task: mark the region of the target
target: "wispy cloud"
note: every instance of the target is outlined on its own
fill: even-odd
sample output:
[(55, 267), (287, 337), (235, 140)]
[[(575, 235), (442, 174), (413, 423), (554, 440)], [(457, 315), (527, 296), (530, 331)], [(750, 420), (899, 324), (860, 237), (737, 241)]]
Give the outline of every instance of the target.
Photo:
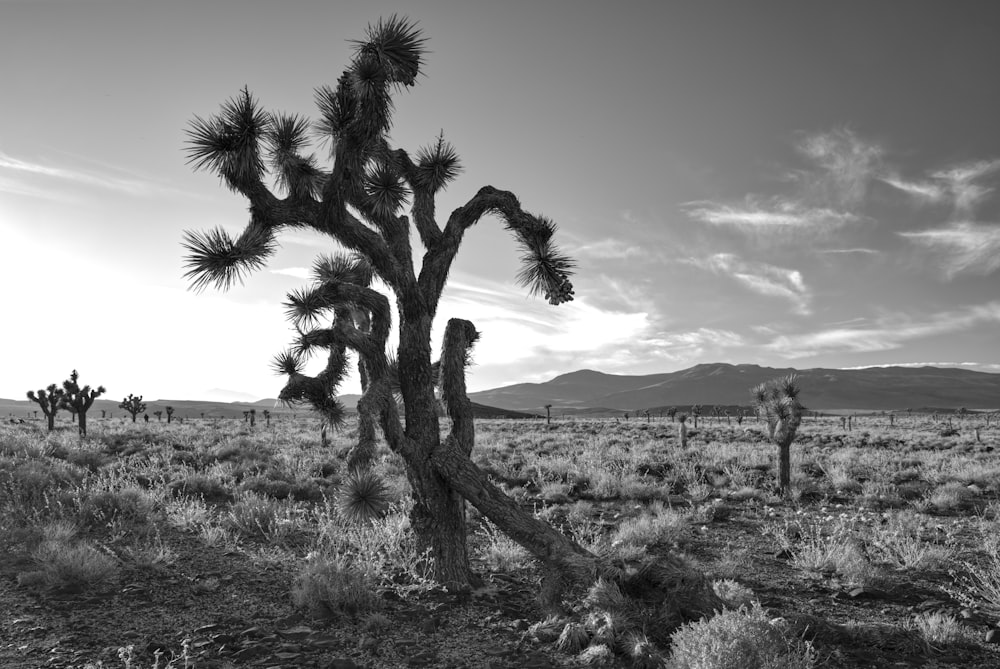
[(735, 280), (750, 290), (762, 295), (786, 299), (792, 302), (797, 312), (803, 314), (809, 314), (810, 292), (805, 284), (801, 272), (764, 263), (744, 260), (733, 254), (725, 253), (718, 253), (705, 258), (690, 258), (683, 261), (689, 264)]
[(907, 180), (896, 174), (889, 174), (879, 177), (882, 181), (920, 200), (930, 203), (952, 202), (957, 216), (968, 217), (982, 201), (992, 192), (994, 188), (978, 183), (984, 178), (1000, 170), (1000, 160), (982, 160), (961, 164), (931, 172), (925, 180)]
[(994, 189), (975, 183), (980, 179), (1000, 169), (1000, 160), (987, 161), (983, 160), (956, 166), (948, 169), (939, 171), (931, 174), (932, 178), (936, 179), (944, 183), (954, 197), (955, 211), (962, 215), (969, 215), (978, 203), (988, 195)]
[(787, 233), (791, 231), (827, 231), (858, 220), (854, 214), (823, 207), (810, 207), (796, 200), (773, 198), (764, 204), (749, 197), (743, 204), (727, 204), (705, 201), (690, 202), (680, 205), (686, 210), (687, 214), (696, 220), (713, 225), (725, 225), (756, 233)]
[(763, 347), (791, 358), (806, 357), (823, 353), (856, 353), (886, 351), (900, 348), (908, 341), (964, 330), (984, 324), (1000, 323), (1000, 302), (992, 302), (959, 310), (939, 313), (922, 319), (915, 319), (906, 315), (887, 316), (866, 327), (838, 327), (810, 333), (777, 336)]
[(286, 268), (278, 268), (270, 269), (269, 273), (294, 277), (299, 279), (308, 280), (313, 278), (313, 273), (311, 269), (303, 267), (288, 267)]
[(881, 181), (920, 200), (933, 203), (942, 201), (948, 193), (947, 189), (943, 185), (928, 181), (908, 181), (897, 175), (887, 175), (879, 178)]
[[(11, 178), (7, 181), (8, 191), (16, 192), (11, 186), (32, 178), (53, 179), (127, 193), (131, 195), (146, 195), (165, 192), (176, 192), (175, 190), (146, 180), (122, 177), (85, 170), (73, 169), (22, 160), (0, 151), (0, 169), (11, 173)], [(23, 185), (21, 192), (25, 194), (37, 194), (42, 197), (59, 194), (49, 188), (37, 189), (29, 182)]]
[(881, 146), (863, 139), (850, 129), (841, 128), (825, 132), (806, 135), (797, 145), (797, 149), (814, 163), (818, 169), (801, 172), (797, 175), (814, 197), (843, 206), (854, 206), (863, 201), (867, 192), (868, 184), (881, 168), (884, 151)]
[(909, 368), (934, 367), (961, 368), (993, 373), (1000, 372), (1000, 363), (962, 362), (903, 362), (901, 363), (890, 363), (843, 367), (839, 368), (846, 370), (854, 370), (878, 368), (900, 367)]
[(952, 278), (961, 273), (990, 274), (1000, 268), (1000, 225), (991, 225), (969, 222), (956, 222), (944, 227), (921, 231), (897, 233), (901, 236), (944, 257), (942, 269), (948, 278)]
[(569, 249), (568, 252), (574, 257), (583, 257), (601, 260), (621, 260), (651, 258), (652, 254), (649, 249), (615, 238), (607, 238), (600, 240), (586, 243)]
[(819, 251), (819, 253), (826, 254), (849, 254), (872, 255), (880, 255), (881, 251), (869, 248), (857, 247), (859, 248), (831, 249), (826, 249)]

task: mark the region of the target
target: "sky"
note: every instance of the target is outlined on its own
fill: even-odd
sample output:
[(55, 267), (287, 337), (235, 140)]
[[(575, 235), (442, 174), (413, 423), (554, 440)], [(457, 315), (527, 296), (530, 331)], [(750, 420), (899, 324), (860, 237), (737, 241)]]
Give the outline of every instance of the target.
[[(134, 392), (148, 399), (257, 399), (276, 396), (283, 384), (268, 364), (294, 337), (281, 304), (289, 290), (304, 287), (314, 257), (338, 249), (317, 233), (282, 232), (280, 250), (265, 268), (229, 290), (193, 291), (184, 276), (182, 235), (221, 226), (236, 235), (247, 222), (246, 202), (185, 160), (186, 128), (247, 86), (266, 109), (315, 116), (314, 89), (334, 85), (369, 23), (398, 12), (418, 22), (430, 50), (418, 85), (398, 94), (391, 143), (412, 152), (443, 134), (462, 156), (463, 173), (438, 200), (439, 223), (487, 184), (517, 193), (524, 207), (558, 222), (560, 246), (578, 261), (575, 302), (553, 307), (517, 286), (518, 248), (496, 219), (485, 218), (465, 237), (437, 318), (435, 338), (451, 316), (471, 319), (482, 333), (468, 377), (470, 391), (534, 381), (585, 368), (620, 374), (652, 374), (716, 361), (802, 368), (937, 364), (1000, 373), (1000, 98), (995, 69), (1000, 60), (1000, 4), (989, 2), (760, 1), (636, 2), (401, 2), (0, 0), (0, 314), (0, 397), (19, 399), (79, 369), (82, 382), (105, 385), (112, 400)], [(359, 392), (355, 376), (341, 390)]]

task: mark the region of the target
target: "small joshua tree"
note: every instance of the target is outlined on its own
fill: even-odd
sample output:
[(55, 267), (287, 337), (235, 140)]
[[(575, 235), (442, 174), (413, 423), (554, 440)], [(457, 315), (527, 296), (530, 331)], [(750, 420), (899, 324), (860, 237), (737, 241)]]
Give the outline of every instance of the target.
[(677, 414), (677, 410), (676, 407), (669, 407), (666, 412), (671, 422), (674, 422), (674, 420)]
[(266, 422), (266, 426), (269, 427), (270, 425), (271, 412), (269, 410), (265, 409), (262, 413), (264, 417)]
[(682, 448), (686, 448), (688, 444), (688, 429), (686, 423), (688, 416), (681, 412), (677, 417), (678, 425), (678, 435)]
[(779, 447), (779, 467), (778, 484), (781, 492), (787, 495), (790, 485), (790, 448), (802, 419), (804, 408), (799, 401), (800, 388), (796, 381), (796, 376), (793, 374), (763, 383), (751, 389), (754, 409), (759, 417), (766, 421), (769, 439)]
[(80, 435), (86, 437), (86, 414), (93, 404), (95, 399), (107, 391), (102, 385), (93, 391), (88, 384), (81, 388), (78, 383), (78, 370), (73, 370), (69, 378), (63, 382), (64, 394), (62, 400), (63, 406), (77, 416)]
[(134, 422), (135, 424), (137, 415), (146, 411), (147, 405), (142, 402), (142, 395), (136, 396), (129, 394), (118, 406), (123, 409), (131, 415), (133, 424)]
[(49, 432), (54, 429), (54, 422), (56, 414), (62, 406), (62, 401), (65, 391), (55, 384), (50, 384), (47, 389), (27, 392), (27, 398), (40, 406), (43, 413), (46, 417)]
[(551, 418), (551, 413), (550, 413), (552, 406), (551, 404), (546, 404), (544, 408), (545, 408), (546, 412), (546, 420), (547, 424), (550, 424)]
[(691, 408), (691, 415), (693, 419), (693, 426), (696, 430), (698, 426), (698, 419), (702, 414), (702, 409), (701, 405), (693, 405)]
[(174, 407), (170, 406), (166, 406), (165, 410), (167, 417), (167, 421), (169, 425), (172, 421), (172, 417), (175, 411)]
[(161, 410), (153, 411), (153, 415), (157, 416), (157, 421), (160, 422), (162, 421), (162, 416), (163, 412)]

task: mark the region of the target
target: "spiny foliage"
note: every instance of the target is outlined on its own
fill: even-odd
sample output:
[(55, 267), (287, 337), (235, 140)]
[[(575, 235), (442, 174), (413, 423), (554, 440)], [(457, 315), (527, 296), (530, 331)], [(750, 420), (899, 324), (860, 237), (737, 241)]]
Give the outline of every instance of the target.
[(62, 382), (64, 392), (61, 402), (62, 406), (76, 415), (79, 421), (79, 430), (82, 435), (86, 436), (86, 414), (92, 405), (95, 399), (106, 392), (104, 385), (92, 390), (88, 384), (80, 388), (78, 381), (80, 376), (75, 368), (68, 379)]
[(142, 402), (143, 397), (142, 395), (134, 396), (130, 393), (118, 406), (130, 414), (134, 423), (136, 419), (136, 415), (145, 411), (148, 406)]
[(801, 389), (794, 374), (790, 374), (758, 385), (751, 389), (754, 411), (767, 423), (770, 437), (779, 442), (793, 439), (805, 408), (798, 399)]

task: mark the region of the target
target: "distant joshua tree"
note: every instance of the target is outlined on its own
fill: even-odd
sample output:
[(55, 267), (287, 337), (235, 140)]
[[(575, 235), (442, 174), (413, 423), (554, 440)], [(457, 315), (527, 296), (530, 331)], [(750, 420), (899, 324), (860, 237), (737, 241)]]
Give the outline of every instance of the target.
[(162, 422), (162, 417), (163, 411), (159, 410), (153, 412), (153, 413), (157, 418), (158, 422)]
[(134, 422), (135, 424), (137, 415), (146, 411), (147, 405), (142, 402), (143, 396), (135, 396), (130, 393), (118, 406), (123, 409), (131, 415), (133, 424)]
[(271, 413), (269, 410), (265, 409), (262, 413), (265, 419), (267, 428), (268, 427), (270, 427), (270, 423)]
[(669, 407), (666, 412), (672, 423), (674, 420), (677, 414), (677, 409), (674, 407)]
[(166, 406), (165, 410), (167, 417), (167, 421), (169, 425), (172, 421), (172, 417), (175, 411), (174, 407), (170, 406)]
[(698, 426), (698, 419), (702, 413), (702, 409), (701, 405), (693, 405), (691, 408), (691, 415), (693, 419), (693, 426), (696, 430)]
[(760, 417), (766, 421), (769, 438), (779, 447), (779, 474), (778, 478), (779, 488), (783, 494), (787, 494), (790, 487), (790, 448), (802, 419), (804, 408), (799, 401), (800, 388), (796, 381), (796, 376), (793, 374), (763, 383), (751, 389), (754, 409)]
[(682, 448), (686, 448), (688, 444), (688, 429), (686, 423), (688, 416), (681, 412), (677, 417), (678, 425), (678, 435)]
[(546, 420), (547, 424), (550, 424), (551, 419), (551, 415), (550, 411), (552, 407), (552, 405), (547, 403), (544, 407), (546, 411)]
[(46, 417), (49, 432), (53, 430), (55, 417), (59, 409), (62, 408), (62, 401), (65, 391), (55, 384), (50, 384), (47, 389), (27, 392), (27, 398), (40, 406), (43, 413)]
[(78, 417), (79, 432), (81, 436), (86, 436), (86, 414), (93, 404), (95, 399), (106, 392), (105, 386), (100, 386), (94, 391), (88, 384), (82, 388), (78, 385), (78, 370), (73, 370), (69, 378), (63, 382), (64, 394), (62, 400), (62, 405)]

